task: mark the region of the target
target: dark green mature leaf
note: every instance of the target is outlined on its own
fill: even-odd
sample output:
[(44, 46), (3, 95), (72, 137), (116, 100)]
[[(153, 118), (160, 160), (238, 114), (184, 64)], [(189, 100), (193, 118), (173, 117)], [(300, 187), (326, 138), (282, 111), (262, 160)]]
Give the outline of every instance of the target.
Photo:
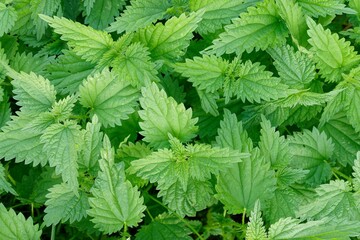
[(296, 0), (298, 3), (302, 8), (307, 15), (314, 17), (324, 16), (329, 15), (333, 16), (337, 15), (341, 15), (343, 13), (353, 14), (357, 13), (352, 10), (353, 9), (346, 8), (346, 5), (340, 0), (318, 0), (314, 1), (310, 0)]
[[(5, 94), (5, 96), (3, 96), (1, 101), (0, 102), (0, 130), (6, 123), (6, 122), (10, 120), (11, 109), (10, 108), (10, 104), (8, 100), (8, 98)], [(1, 93), (1, 89), (0, 91)]]
[(142, 227), (136, 235), (136, 240), (166, 240), (170, 239), (185, 240), (189, 240), (193, 239), (189, 236), (191, 232), (182, 221), (178, 218), (174, 216), (166, 214), (163, 214), (158, 216), (149, 224)]
[(41, 141), (44, 145), (44, 151), (48, 157), (49, 165), (55, 168), (57, 174), (61, 174), (64, 182), (68, 183), (70, 188), (77, 194), (78, 188), (78, 162), (78, 152), (81, 145), (82, 135), (80, 131), (80, 127), (73, 121), (66, 121), (62, 124), (58, 123), (53, 124), (46, 129), (44, 133), (41, 137)]
[(169, 138), (169, 134), (183, 142), (191, 140), (195, 135), (197, 128), (195, 125), (197, 122), (197, 118), (192, 118), (192, 109), (185, 109), (185, 107), (182, 103), (178, 104), (172, 97), (167, 97), (165, 90), (160, 90), (154, 83), (149, 86), (142, 88), (142, 96), (140, 99), (140, 104), (143, 109), (138, 112), (142, 120), (139, 124), (143, 131), (139, 132), (144, 136), (144, 141), (149, 142), (151, 146), (154, 146), (158, 148), (170, 145), (169, 144), (168, 140)]
[(349, 122), (344, 113), (340, 112), (332, 117), (332, 118), (320, 127), (320, 130), (325, 132), (327, 136), (331, 137), (332, 141), (334, 144), (334, 155), (336, 160), (341, 164), (345, 166), (348, 164), (352, 167), (357, 152), (360, 148), (360, 134), (356, 133), (354, 129)]
[(4, 203), (0, 203), (0, 239), (25, 239), (40, 240), (41, 238), (42, 230), (39, 230), (38, 224), (34, 225), (33, 220), (30, 216), (27, 220), (22, 213), (16, 214), (13, 209), (7, 210), (3, 204)]
[(94, 4), (91, 9), (87, 14), (85, 18), (85, 23), (94, 28), (94, 29), (98, 29), (101, 30), (106, 28), (114, 19), (125, 4), (127, 2), (124, 0), (95, 0)]
[(17, 14), (15, 10), (12, 6), (8, 6), (1, 2), (0, 3), (0, 20), (1, 18), (0, 25), (0, 37), (1, 37), (6, 33), (14, 26), (15, 22), (17, 19)]
[(285, 39), (288, 34), (286, 27), (279, 14), (274, 0), (266, 0), (261, 2), (255, 7), (249, 7), (246, 12), (241, 14), (239, 18), (233, 20), (233, 23), (225, 27), (225, 32), (219, 35), (219, 38), (213, 41), (213, 45), (205, 49), (204, 53), (211, 54), (221, 55), (225, 53), (229, 54), (235, 52), (239, 55), (245, 51), (250, 52), (254, 50), (264, 50), (270, 46), (280, 45), (285, 42)]
[(333, 181), (330, 181), (330, 183), (321, 185), (316, 189), (317, 197), (314, 202), (312, 201), (305, 205), (301, 206), (297, 214), (301, 219), (311, 219), (320, 220), (326, 217), (337, 219), (345, 219), (350, 220), (359, 221), (360, 217), (360, 212), (358, 208), (360, 203), (357, 197), (352, 193), (352, 189), (349, 183), (341, 180), (337, 180)]
[(134, 112), (134, 107), (137, 106), (138, 90), (125, 81), (122, 81), (117, 74), (106, 69), (103, 70), (103, 71), (87, 78), (87, 79), (79, 89), (80, 97), (80, 103), (85, 107), (90, 108), (90, 113), (92, 117), (95, 113), (98, 117), (100, 122), (105, 126), (110, 126), (121, 125), (121, 120), (127, 119), (130, 114)]
[(128, 32), (132, 32), (145, 27), (159, 19), (161, 19), (165, 16), (167, 9), (171, 7), (171, 2), (166, 0), (132, 0), (131, 5), (127, 6), (125, 11), (121, 15), (121, 16), (116, 18), (116, 21), (112, 23), (110, 27), (106, 30), (112, 32), (116, 31), (117, 33), (121, 33), (125, 31)]
[(325, 182), (330, 180), (332, 173), (330, 163), (334, 150), (334, 145), (331, 138), (329, 139), (327, 135), (324, 132), (320, 133), (317, 128), (313, 128), (312, 132), (305, 130), (301, 133), (297, 133), (289, 139), (289, 150), (292, 156), (291, 166), (297, 168), (310, 170), (305, 179), (307, 184), (317, 185)]
[(7, 172), (6, 170), (0, 162), (0, 194), (4, 192), (8, 192), (14, 195), (17, 195), (16, 191), (13, 189), (12, 185), (8, 182), (6, 174), (7, 174)]
[(76, 195), (70, 185), (63, 183), (62, 184), (58, 184), (50, 188), (49, 192), (46, 196), (48, 200), (46, 201), (45, 205), (47, 206), (44, 210), (46, 214), (44, 218), (44, 222), (47, 226), (54, 225), (58, 224), (59, 222), (63, 223), (67, 221), (71, 223), (75, 221), (79, 221), (87, 216), (86, 211), (90, 208), (87, 195), (84, 191), (79, 191), (79, 195)]
[(296, 51), (288, 45), (283, 46), (269, 49), (267, 51), (275, 61), (274, 60), (274, 64), (282, 81), (288, 85), (295, 88), (304, 88), (308, 87), (309, 83), (315, 78), (315, 67), (311, 60), (309, 60), (308, 56), (303, 53)]

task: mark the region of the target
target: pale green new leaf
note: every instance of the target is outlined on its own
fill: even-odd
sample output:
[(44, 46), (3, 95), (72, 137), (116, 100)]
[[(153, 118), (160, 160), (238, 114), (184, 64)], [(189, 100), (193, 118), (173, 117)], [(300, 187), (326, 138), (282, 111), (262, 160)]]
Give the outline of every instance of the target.
[(98, 62), (103, 56), (106, 52), (110, 50), (113, 44), (113, 41), (110, 35), (105, 32), (93, 29), (93, 28), (83, 25), (77, 22), (74, 22), (65, 18), (53, 17), (43, 15), (39, 15), (42, 19), (49, 23), (56, 33), (60, 34), (62, 40), (67, 41), (68, 45), (72, 48), (75, 53), (82, 58), (93, 63)]
[(353, 174), (352, 174), (354, 178), (353, 179), (353, 186), (355, 191), (360, 191), (360, 150), (358, 153), (357, 151), (357, 156), (354, 162), (353, 170)]
[(216, 198), (220, 200), (224, 204), (224, 208), (228, 210), (232, 214), (243, 213), (244, 209), (253, 210), (256, 200), (264, 201), (270, 199), (273, 195), (276, 188), (276, 179), (274, 175), (274, 171), (270, 169), (270, 162), (266, 162), (263, 156), (260, 155), (259, 149), (253, 149), (251, 152), (251, 157), (245, 159), (240, 163), (234, 164), (226, 171), (220, 172), (216, 188), (217, 193)]
[(65, 121), (65, 120), (70, 118), (72, 114), (73, 109), (78, 99), (78, 97), (73, 95), (68, 95), (68, 96), (62, 99), (61, 99), (54, 103), (50, 112), (51, 116), (58, 121)]
[(351, 167), (353, 164), (353, 162), (356, 157), (356, 155), (360, 148), (360, 134), (356, 133), (354, 129), (349, 122), (347, 118), (343, 112), (338, 112), (340, 113), (335, 114), (332, 118), (321, 126), (320, 130), (325, 132), (327, 136), (331, 138), (334, 145), (334, 156), (337, 161), (345, 167), (348, 163)]
[(285, 140), (284, 136), (280, 136), (279, 132), (275, 130), (275, 128), (271, 126), (271, 122), (266, 119), (266, 118), (262, 116), (261, 128), (260, 132), (261, 136), (260, 137), (260, 141), (258, 145), (260, 149), (261, 155), (265, 157), (266, 160), (270, 160), (271, 164), (273, 168), (277, 168), (287, 166), (291, 159), (291, 155), (288, 142)]
[(307, 27), (304, 14), (303, 13), (302, 9), (295, 0), (276, 0), (276, 3), (279, 9), (279, 14), (284, 20), (293, 40), (297, 45), (306, 46), (307, 42), (307, 37), (306, 30), (307, 32)]
[(258, 3), (256, 7), (249, 7), (246, 12), (241, 14), (239, 18), (235, 19), (232, 24), (225, 26), (225, 32), (220, 34), (218, 39), (214, 40), (212, 45), (204, 50), (204, 53), (211, 54), (221, 55), (225, 53), (229, 54), (235, 52), (239, 55), (244, 52), (250, 52), (254, 50), (264, 50), (269, 47), (280, 45), (285, 42), (288, 32), (285, 24), (278, 13), (274, 0), (265, 0), (265, 1)]
[(152, 82), (157, 82), (160, 80), (157, 76), (156, 64), (149, 58), (150, 53), (146, 47), (139, 43), (134, 43), (129, 46), (126, 49), (122, 54), (115, 58), (111, 64), (114, 72), (118, 73), (119, 77), (122, 81), (126, 81), (139, 88), (143, 86), (148, 86)]
[(245, 0), (247, 1), (241, 0), (214, 0), (210, 1), (198, 0), (190, 0), (189, 3), (191, 11), (196, 11), (204, 7), (205, 12), (197, 30), (201, 35), (214, 32), (222, 28), (222, 26), (226, 24), (230, 24), (231, 19), (238, 17), (240, 13), (244, 12), (247, 8), (256, 4), (260, 0)]
[(46, 71), (47, 71), (46, 76), (54, 86), (57, 91), (61, 94), (71, 94), (77, 92), (80, 85), (94, 70), (95, 64), (86, 61), (80, 57), (75, 54), (75, 52), (67, 50), (63, 50), (63, 55), (60, 55), (57, 59), (53, 64), (47, 66)]
[(258, 199), (255, 203), (253, 211), (251, 211), (249, 222), (246, 231), (246, 239), (251, 240), (266, 240), (267, 238), (267, 234), (265, 229), (263, 220), (262, 219), (260, 206), (260, 202)]
[(14, 87), (13, 91), (14, 95), (14, 99), (17, 100), (17, 105), (21, 106), (20, 110), (23, 114), (27, 114), (36, 115), (42, 112), (49, 110), (55, 102), (56, 98), (56, 92), (54, 88), (48, 80), (41, 76), (33, 73), (28, 74), (23, 72), (19, 73), (12, 71), (7, 73), (13, 78), (12, 84)]
[(41, 141), (44, 145), (43, 149), (46, 154), (48, 158), (49, 164), (51, 167), (55, 167), (56, 174), (61, 174), (63, 181), (69, 184), (69, 186), (75, 194), (78, 189), (78, 162), (78, 151), (81, 146), (82, 142), (82, 136), (80, 128), (75, 121), (66, 121), (62, 124), (60, 123), (56, 123), (49, 126), (41, 137)]
[(334, 150), (334, 145), (331, 138), (330, 138), (323, 132), (320, 133), (318, 129), (313, 128), (312, 132), (306, 129), (301, 133), (295, 133), (293, 137), (289, 138), (289, 150), (292, 156), (292, 160), (290, 165), (296, 168), (305, 169), (310, 171), (306, 177), (306, 183), (308, 184), (317, 185), (325, 182), (329, 180), (332, 176), (332, 172), (330, 163), (330, 159), (332, 158)]
[(152, 59), (157, 60), (172, 61), (181, 57), (185, 53), (184, 50), (190, 45), (190, 40), (193, 36), (192, 32), (195, 30), (201, 20), (203, 12), (201, 9), (201, 11), (189, 13), (189, 17), (182, 13), (179, 17), (173, 17), (168, 20), (165, 24), (159, 23), (155, 25), (151, 25), (143, 29), (140, 29), (136, 34), (135, 39), (141, 42), (148, 47), (151, 54)]
[(0, 37), (9, 32), (14, 25), (17, 19), (17, 14), (15, 10), (12, 6), (8, 6), (3, 3), (0, 2)]
[(162, 19), (165, 15), (167, 9), (171, 7), (171, 2), (166, 0), (132, 0), (130, 5), (127, 6), (125, 11), (121, 15), (120, 17), (117, 17), (115, 22), (113, 22), (109, 28), (106, 29), (111, 32), (117, 31), (115, 32), (120, 33), (125, 32), (132, 32), (145, 27), (157, 20)]
[(359, 221), (346, 221), (337, 223), (327, 219), (316, 221), (309, 221), (305, 223), (300, 223), (300, 220), (296, 219), (288, 218), (282, 218), (276, 223), (271, 225), (269, 229), (269, 239), (274, 240), (282, 240), (295, 239), (299, 240), (308, 239), (349, 239), (349, 236), (358, 236), (360, 233), (359, 231), (360, 225)]
[(101, 170), (99, 172), (94, 185), (91, 190), (93, 196), (89, 198), (90, 209), (86, 213), (93, 218), (90, 220), (95, 223), (95, 227), (107, 234), (110, 234), (119, 231), (124, 227), (130, 227), (137, 226), (144, 215), (145, 206), (143, 204), (143, 198), (141, 197), (137, 187), (133, 187), (130, 182), (126, 180), (123, 163), (114, 164), (114, 151), (111, 147), (109, 139), (105, 136), (103, 148), (101, 154), (102, 159), (99, 162)]
[(280, 82), (280, 79), (272, 76), (272, 72), (266, 71), (264, 65), (260, 65), (260, 63), (253, 63), (249, 60), (244, 63), (238, 63), (234, 60), (230, 65), (226, 73), (226, 78), (224, 82), (224, 92), (225, 100), (228, 101), (235, 95), (237, 99), (241, 99), (242, 101), (257, 102), (264, 100), (268, 101), (272, 99), (276, 99), (281, 98), (287, 96), (287, 92), (288, 86)]
[(177, 217), (171, 215), (165, 214), (161, 214), (154, 219), (150, 224), (144, 226), (140, 229), (136, 235), (136, 240), (166, 240), (170, 239), (185, 240), (189, 240), (193, 239), (189, 236), (191, 232), (184, 223)]
[(183, 142), (189, 141), (194, 137), (198, 127), (194, 125), (197, 123), (197, 118), (192, 118), (192, 110), (188, 109), (186, 110), (183, 104), (179, 104), (171, 97), (168, 98), (164, 90), (160, 90), (154, 82), (150, 86), (142, 88), (142, 96), (140, 99), (140, 103), (143, 110), (138, 111), (139, 115), (143, 121), (139, 123), (142, 130), (140, 133), (144, 136), (143, 140), (150, 143), (150, 145), (158, 148), (168, 146), (169, 134)]
[(350, 71), (353, 67), (357, 66), (360, 62), (360, 57), (354, 49), (355, 48), (349, 44), (351, 43), (347, 41), (346, 42), (344, 38), (340, 39), (336, 33), (332, 34), (329, 29), (325, 29), (320, 25), (315, 23), (315, 21), (308, 17), (306, 20), (309, 27), (308, 34), (310, 37), (309, 42), (313, 48), (309, 49), (314, 53), (314, 60), (318, 69), (319, 69), (321, 74), (327, 81), (332, 82), (339, 82), (342, 78), (342, 73), (346, 73)]
[(45, 211), (44, 222), (47, 226), (54, 225), (60, 223), (64, 223), (68, 221), (72, 223), (76, 221), (79, 221), (87, 216), (86, 212), (90, 207), (88, 201), (88, 197), (86, 193), (80, 190), (78, 197), (73, 191), (72, 187), (65, 183), (55, 185), (48, 190), (49, 192), (46, 196), (47, 200), (45, 204), (46, 206)]
[(7, 174), (6, 170), (5, 169), (1, 163), (0, 164), (0, 194), (4, 192), (9, 193), (11, 193), (13, 195), (17, 195), (16, 191), (13, 189), (12, 185), (8, 182), (6, 174)]
[(106, 28), (114, 19), (114, 17), (118, 16), (120, 10), (122, 9), (126, 2), (125, 0), (95, 0), (95, 1), (91, 9), (87, 14), (85, 18), (85, 23), (94, 28), (94, 29), (98, 29), (101, 30)]
[(342, 180), (334, 180), (327, 184), (323, 184), (316, 188), (317, 198), (305, 205), (301, 206), (297, 214), (301, 219), (311, 219), (318, 220), (322, 219), (326, 217), (337, 219), (344, 219), (358, 221), (360, 217), (360, 212), (358, 208), (360, 203), (357, 197), (352, 193), (352, 189), (349, 183)]
[(98, 117), (94, 115), (91, 122), (87, 123), (83, 139), (83, 146), (82, 151), (80, 155), (79, 161), (79, 168), (88, 170), (92, 173), (96, 173), (98, 169), (98, 162), (100, 155), (100, 150), (102, 145), (103, 133), (100, 131), (101, 125), (99, 122)]
[(178, 72), (183, 76), (188, 78), (188, 81), (193, 83), (193, 86), (208, 93), (210, 92), (214, 92), (221, 88), (225, 80), (227, 68), (228, 68), (229, 62), (221, 58), (214, 55), (204, 55), (201, 57), (196, 57), (192, 60), (188, 59), (183, 63), (177, 63), (175, 69)]
[(312, 17), (316, 17), (329, 15), (331, 16), (340, 15), (344, 13), (350, 14), (354, 14), (357, 13), (353, 10), (346, 7), (342, 0), (296, 0), (306, 14)]
[(309, 83), (315, 79), (315, 67), (314, 63), (310, 60), (308, 56), (303, 53), (296, 51), (288, 45), (281, 46), (267, 49), (267, 51), (275, 61), (274, 60), (274, 64), (283, 83), (295, 88), (303, 89), (308, 87)]
[(137, 101), (139, 94), (137, 89), (133, 87), (129, 83), (122, 81), (116, 73), (110, 72), (108, 68), (103, 70), (103, 71), (88, 77), (79, 90), (80, 96), (80, 103), (85, 107), (90, 108), (90, 113), (92, 117), (95, 113), (98, 116), (99, 120), (105, 127), (110, 126), (121, 125), (121, 120), (128, 119), (128, 115), (134, 112), (134, 107), (137, 106)]
[(31, 14), (31, 18), (33, 22), (32, 24), (35, 26), (33, 30), (33, 33), (35, 33), (38, 40), (40, 40), (45, 33), (45, 30), (47, 26), (46, 22), (42, 21), (41, 17), (38, 15), (42, 14), (46, 15), (51, 16), (57, 11), (60, 6), (61, 2), (61, 0), (48, 0), (44, 1), (40, 0), (32, 0), (30, 6)]
[(22, 213), (16, 214), (14, 210), (12, 209), (7, 210), (3, 204), (4, 203), (0, 203), (0, 239), (13, 239), (36, 240), (40, 240), (42, 232), (39, 228), (38, 224), (34, 225), (33, 220), (30, 216), (27, 220)]
[(7, 125), (2, 128), (0, 134), (0, 157), (8, 161), (15, 158), (15, 162), (25, 162), (26, 165), (32, 163), (35, 167), (40, 163), (43, 167), (48, 161), (47, 157), (43, 150), (43, 145), (40, 141), (41, 131), (32, 131), (24, 129), (27, 125), (31, 122), (32, 118), (28, 116), (23, 116), (19, 117), (13, 117), (12, 121), (9, 121)]

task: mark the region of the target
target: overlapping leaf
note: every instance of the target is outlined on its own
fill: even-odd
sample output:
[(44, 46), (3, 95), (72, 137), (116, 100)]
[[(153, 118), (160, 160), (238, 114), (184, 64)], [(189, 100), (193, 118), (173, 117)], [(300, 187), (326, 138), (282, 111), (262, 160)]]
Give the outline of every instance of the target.
[(142, 89), (142, 96), (140, 99), (140, 103), (143, 110), (139, 110), (139, 115), (143, 121), (139, 123), (143, 131), (139, 132), (144, 136), (144, 141), (149, 142), (151, 146), (160, 147), (169, 146), (168, 140), (169, 138), (168, 133), (184, 142), (188, 141), (194, 137), (197, 130), (196, 124), (197, 120), (196, 118), (192, 118), (192, 109), (185, 109), (185, 107), (182, 103), (178, 104), (172, 97), (167, 97), (166, 93), (162, 90), (160, 90), (154, 83), (149, 86)]
[(347, 6), (340, 0), (318, 0), (314, 1), (310, 0), (296, 0), (298, 3), (302, 8), (306, 14), (310, 16), (315, 17), (330, 15), (331, 16), (340, 15), (343, 13), (352, 14), (356, 13), (351, 9), (345, 7)]
[(266, 0), (256, 5), (256, 7), (249, 7), (246, 12), (241, 14), (239, 18), (233, 20), (233, 23), (225, 27), (225, 32), (219, 35), (219, 38), (213, 41), (213, 45), (212, 45), (203, 51), (208, 54), (212, 54), (221, 55), (225, 53), (235, 53), (240, 54), (246, 51), (250, 52), (254, 50), (263, 50), (270, 46), (280, 45), (285, 42), (285, 39), (288, 34), (286, 26), (278, 13), (274, 0)]
[(0, 194), (4, 192), (8, 192), (14, 195), (17, 195), (16, 191), (13, 189), (12, 185), (8, 182), (6, 174), (6, 171), (2, 164), (0, 162)]
[(134, 112), (134, 108), (137, 104), (138, 95), (138, 90), (130, 85), (130, 83), (121, 80), (117, 74), (106, 69), (103, 70), (103, 71), (87, 78), (87, 79), (79, 89), (80, 97), (80, 103), (85, 107), (90, 108), (90, 114), (92, 115), (96, 114), (99, 118), (99, 122), (106, 126), (121, 125), (121, 120), (128, 119), (128, 115)]
[(86, 213), (93, 218), (90, 220), (95, 223), (95, 227), (106, 233), (111, 233), (119, 231), (124, 227), (128, 227), (137, 226), (142, 219), (145, 208), (142, 197), (140, 197), (140, 193), (137, 188), (132, 186), (130, 182), (125, 179), (124, 164), (114, 164), (114, 151), (111, 147), (109, 139), (105, 136), (103, 148), (101, 154), (102, 159), (99, 162), (101, 171), (100, 169), (91, 192), (94, 196), (89, 198), (90, 209)]
[(17, 14), (15, 10), (12, 6), (8, 6), (3, 3), (0, 3), (0, 20), (1, 18), (0, 25), (0, 37), (1, 37), (6, 33), (14, 26), (15, 22), (17, 19)]
[(0, 227), (1, 229), (0, 234), (0, 238), (5, 239), (27, 239), (40, 240), (41, 238), (42, 230), (39, 230), (38, 224), (34, 225), (33, 220), (30, 216), (27, 220), (22, 213), (16, 214), (13, 209), (7, 210), (3, 204), (4, 203), (0, 203)]

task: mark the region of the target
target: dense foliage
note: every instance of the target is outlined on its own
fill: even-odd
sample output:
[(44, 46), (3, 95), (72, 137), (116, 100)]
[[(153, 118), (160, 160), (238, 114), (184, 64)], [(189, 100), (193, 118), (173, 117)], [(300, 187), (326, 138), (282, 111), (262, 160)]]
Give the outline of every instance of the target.
[(0, 239), (137, 239), (141, 240), (186, 239), (355, 239), (360, 235), (360, 56), (360, 0), (53, 0), (0, 0)]

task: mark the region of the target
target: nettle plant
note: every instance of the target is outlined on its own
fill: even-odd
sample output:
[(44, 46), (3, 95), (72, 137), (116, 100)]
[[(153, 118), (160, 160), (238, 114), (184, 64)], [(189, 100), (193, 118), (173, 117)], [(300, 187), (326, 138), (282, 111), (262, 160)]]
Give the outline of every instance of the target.
[(356, 239), (360, 232), (360, 55), (356, 52), (360, 45), (360, 0), (91, 0), (0, 0), (0, 239), (275, 239)]

